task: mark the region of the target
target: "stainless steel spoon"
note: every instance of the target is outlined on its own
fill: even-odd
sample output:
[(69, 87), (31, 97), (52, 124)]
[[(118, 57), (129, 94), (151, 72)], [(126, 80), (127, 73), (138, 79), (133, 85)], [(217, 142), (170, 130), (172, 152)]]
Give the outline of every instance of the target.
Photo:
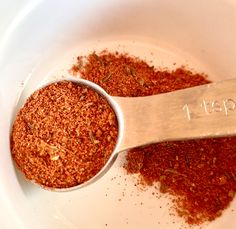
[(236, 79), (219, 82), (163, 94), (143, 97), (114, 97), (110, 96), (99, 86), (89, 81), (73, 78), (66, 79), (81, 85), (85, 85), (95, 90), (106, 98), (115, 111), (118, 120), (119, 132), (116, 146), (110, 158), (100, 172), (91, 179), (84, 183), (70, 188), (60, 189), (49, 189), (56, 191), (69, 191), (84, 187), (94, 182), (102, 177), (107, 172), (114, 162), (120, 152), (124, 151), (131, 148), (156, 142), (202, 138), (227, 136), (236, 135)]

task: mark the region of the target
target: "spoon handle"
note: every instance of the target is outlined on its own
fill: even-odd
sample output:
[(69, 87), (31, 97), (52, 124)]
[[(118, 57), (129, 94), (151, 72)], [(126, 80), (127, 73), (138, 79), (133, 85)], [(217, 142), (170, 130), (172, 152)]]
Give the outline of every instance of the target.
[(120, 107), (123, 113), (124, 123), (124, 130), (122, 142), (118, 148), (117, 152), (127, 149), (152, 143), (157, 142), (173, 140), (183, 140), (199, 138), (217, 137), (224, 136), (236, 135), (236, 79), (229, 80), (205, 85), (187, 89), (180, 90), (173, 92), (151, 96), (130, 98), (124, 97), (113, 97)]

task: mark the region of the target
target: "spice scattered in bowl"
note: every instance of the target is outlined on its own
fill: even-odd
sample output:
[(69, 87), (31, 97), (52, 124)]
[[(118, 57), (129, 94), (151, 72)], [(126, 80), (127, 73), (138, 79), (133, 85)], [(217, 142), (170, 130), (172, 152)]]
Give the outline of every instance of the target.
[[(165, 142), (151, 145), (130, 150), (127, 155), (125, 167), (128, 173), (132, 174), (135, 173), (139, 174), (143, 185), (149, 186), (159, 182), (161, 192), (171, 194), (174, 198), (174, 206), (178, 214), (183, 217), (190, 224), (200, 224), (206, 221), (212, 221), (221, 215), (223, 210), (228, 207), (235, 195), (236, 189), (236, 137), (225, 138), (198, 140), (175, 142)], [(157, 70), (152, 66), (148, 65), (145, 61), (132, 57), (127, 54), (111, 53), (106, 50), (98, 54), (93, 53), (86, 57), (78, 57), (77, 62), (70, 71), (75, 77), (78, 73), (83, 78), (94, 82), (104, 88), (110, 95), (117, 96), (144, 96), (164, 93), (209, 83), (209, 81), (204, 74), (195, 74), (184, 68), (178, 68), (172, 71), (162, 70)]]
[(72, 82), (65, 81), (51, 84), (37, 91), (30, 96), (23, 107), (18, 113), (12, 129), (11, 142), (11, 150), (13, 158), (18, 168), (23, 172), (27, 179), (31, 180), (43, 186), (53, 188), (66, 188), (78, 185), (87, 181), (96, 175), (102, 168), (108, 160), (115, 146), (118, 134), (118, 126), (116, 116), (106, 99), (90, 88)]

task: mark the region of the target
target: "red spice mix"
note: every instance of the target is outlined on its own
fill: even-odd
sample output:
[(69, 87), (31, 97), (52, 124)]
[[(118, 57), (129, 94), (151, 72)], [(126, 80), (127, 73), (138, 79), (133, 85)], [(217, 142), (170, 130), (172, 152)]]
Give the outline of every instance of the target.
[[(190, 224), (199, 224), (207, 221), (211, 221), (220, 216), (223, 210), (228, 207), (235, 195), (236, 189), (236, 137), (228, 138), (209, 139), (159, 143), (130, 150), (127, 155), (127, 161), (125, 167), (128, 173), (138, 173), (141, 179), (147, 185), (151, 185), (156, 182), (160, 182), (160, 191), (174, 196), (174, 205), (179, 215), (185, 218), (186, 222)], [(119, 96), (144, 96), (168, 92), (200, 85), (205, 84), (210, 82), (204, 74), (195, 74), (190, 71), (183, 68), (178, 68), (172, 71), (162, 70), (157, 70), (152, 66), (148, 65), (145, 61), (132, 57), (127, 54), (111, 53), (104, 51), (98, 54), (93, 53), (86, 57), (78, 57), (77, 62), (72, 68), (70, 72), (76, 76), (78, 74), (83, 78), (95, 82), (105, 89), (110, 95)]]
[(63, 82), (51, 84), (37, 91), (30, 96), (23, 107), (19, 112), (13, 126), (11, 140), (11, 149), (12, 155), (18, 167), (25, 175), (29, 179), (44, 186), (54, 188), (65, 188), (72, 187), (85, 182), (98, 173), (108, 160), (116, 144), (118, 129), (116, 117), (114, 112), (106, 100), (95, 91), (86, 87), (71, 82), (63, 81)]

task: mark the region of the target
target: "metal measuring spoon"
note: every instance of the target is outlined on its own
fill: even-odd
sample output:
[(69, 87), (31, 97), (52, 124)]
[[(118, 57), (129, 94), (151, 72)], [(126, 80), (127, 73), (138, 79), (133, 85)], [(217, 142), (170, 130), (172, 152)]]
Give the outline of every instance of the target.
[(99, 86), (89, 81), (77, 78), (70, 78), (66, 80), (89, 87), (105, 97), (115, 112), (118, 120), (118, 137), (116, 145), (113, 152), (104, 167), (91, 179), (77, 186), (66, 188), (49, 188), (49, 190), (60, 191), (69, 191), (84, 187), (94, 182), (103, 176), (107, 172), (114, 162), (120, 152), (124, 151), (131, 148), (158, 142), (167, 141), (227, 136), (236, 135), (236, 79), (213, 83), (163, 94), (141, 97), (114, 97), (109, 95)]

